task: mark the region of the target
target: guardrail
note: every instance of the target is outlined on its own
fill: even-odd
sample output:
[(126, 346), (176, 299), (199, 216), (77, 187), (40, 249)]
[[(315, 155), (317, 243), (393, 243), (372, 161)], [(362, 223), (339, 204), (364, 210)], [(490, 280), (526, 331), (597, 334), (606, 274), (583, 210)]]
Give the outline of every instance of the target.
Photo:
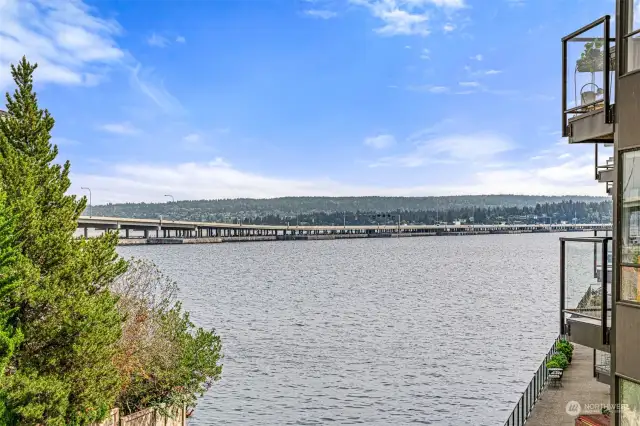
[(507, 426), (519, 426), (524, 425), (541, 394), (544, 390), (548, 382), (548, 377), (549, 373), (546, 364), (557, 351), (557, 343), (565, 337), (560, 334), (555, 340), (551, 348), (538, 368), (530, 382), (518, 401), (511, 414), (504, 425)]
[(612, 254), (609, 249), (613, 237), (560, 237), (560, 334), (567, 334), (566, 323), (567, 315), (586, 318), (599, 321), (602, 328), (601, 340), (603, 345), (609, 345), (609, 317), (611, 310), (612, 296), (609, 291), (610, 279), (610, 269)]
[[(563, 74), (562, 97), (562, 137), (569, 137), (568, 122), (569, 115), (578, 115), (601, 109), (605, 110), (605, 123), (611, 123), (612, 119), (610, 111), (612, 102), (612, 77), (611, 72), (615, 70), (615, 57), (611, 44), (613, 40), (610, 36), (610, 16), (606, 15), (595, 21), (562, 38), (562, 70)], [(573, 99), (569, 108), (568, 89), (570, 76), (574, 86)], [(576, 43), (582, 48), (580, 53), (569, 52), (569, 43)], [(602, 34), (597, 36), (585, 34), (598, 27), (602, 27)], [(575, 66), (570, 70), (568, 61), (575, 61)], [(588, 74), (583, 78), (579, 78), (577, 74)], [(598, 79), (594, 76), (599, 73), (603, 73)], [(573, 71), (571, 77), (569, 71)]]

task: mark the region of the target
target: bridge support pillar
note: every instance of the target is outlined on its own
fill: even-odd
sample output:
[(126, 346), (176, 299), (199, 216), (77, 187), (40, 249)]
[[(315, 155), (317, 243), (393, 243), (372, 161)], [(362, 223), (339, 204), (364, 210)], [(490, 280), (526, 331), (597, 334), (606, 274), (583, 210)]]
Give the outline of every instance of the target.
[(84, 227), (84, 238), (88, 238), (88, 227)]
[(144, 237), (145, 239), (149, 238), (149, 230), (145, 229), (144, 232)]
[(130, 238), (130, 229), (126, 228), (128, 229), (125, 229), (125, 238), (128, 239)]

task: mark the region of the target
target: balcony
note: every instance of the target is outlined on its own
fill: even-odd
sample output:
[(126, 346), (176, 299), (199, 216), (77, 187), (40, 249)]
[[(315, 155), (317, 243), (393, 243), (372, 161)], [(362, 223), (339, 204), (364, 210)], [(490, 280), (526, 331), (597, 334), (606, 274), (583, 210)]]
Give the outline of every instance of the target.
[(560, 238), (561, 248), (560, 295), (560, 330), (572, 342), (604, 352), (610, 352), (609, 341), (609, 333), (611, 321), (612, 285), (612, 267), (611, 236), (595, 236), (594, 237)]
[(613, 143), (614, 125), (614, 109), (615, 47), (610, 36), (610, 17), (607, 15), (578, 30), (562, 39), (563, 90), (562, 109), (562, 137), (569, 137), (569, 143)]
[(594, 350), (594, 376), (598, 382), (605, 384), (610, 385), (611, 381), (611, 355), (610, 353)]

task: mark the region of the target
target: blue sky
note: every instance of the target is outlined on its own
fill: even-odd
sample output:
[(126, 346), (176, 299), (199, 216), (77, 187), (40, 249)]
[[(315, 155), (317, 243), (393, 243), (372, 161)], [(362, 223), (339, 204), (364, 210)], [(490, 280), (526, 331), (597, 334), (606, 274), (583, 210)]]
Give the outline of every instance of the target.
[(607, 13), (614, 15), (613, 0), (303, 0), (98, 1), (0, 0), (0, 91), (12, 90), (8, 64), (26, 54), (28, 59), (39, 63), (36, 86), (41, 104), (55, 116), (54, 142), (59, 145), (61, 159), (72, 160), (73, 193), (82, 193), (80, 186), (92, 187), (94, 203), (132, 201), (161, 201), (168, 192), (178, 199), (304, 195), (429, 195), (499, 193), (604, 195), (604, 188), (594, 183), (592, 147), (570, 146), (560, 139), (561, 37)]

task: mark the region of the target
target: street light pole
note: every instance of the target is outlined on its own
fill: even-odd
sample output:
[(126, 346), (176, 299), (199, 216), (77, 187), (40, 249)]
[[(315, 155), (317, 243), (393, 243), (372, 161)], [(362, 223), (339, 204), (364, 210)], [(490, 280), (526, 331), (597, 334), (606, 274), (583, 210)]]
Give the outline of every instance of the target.
[(172, 202), (175, 202), (175, 200), (173, 196), (173, 195), (168, 194), (163, 196), (167, 197), (171, 197), (172, 198)]
[(81, 189), (90, 191), (89, 192), (89, 201), (90, 217), (92, 217), (92, 196), (91, 189), (87, 187), (81, 187)]

